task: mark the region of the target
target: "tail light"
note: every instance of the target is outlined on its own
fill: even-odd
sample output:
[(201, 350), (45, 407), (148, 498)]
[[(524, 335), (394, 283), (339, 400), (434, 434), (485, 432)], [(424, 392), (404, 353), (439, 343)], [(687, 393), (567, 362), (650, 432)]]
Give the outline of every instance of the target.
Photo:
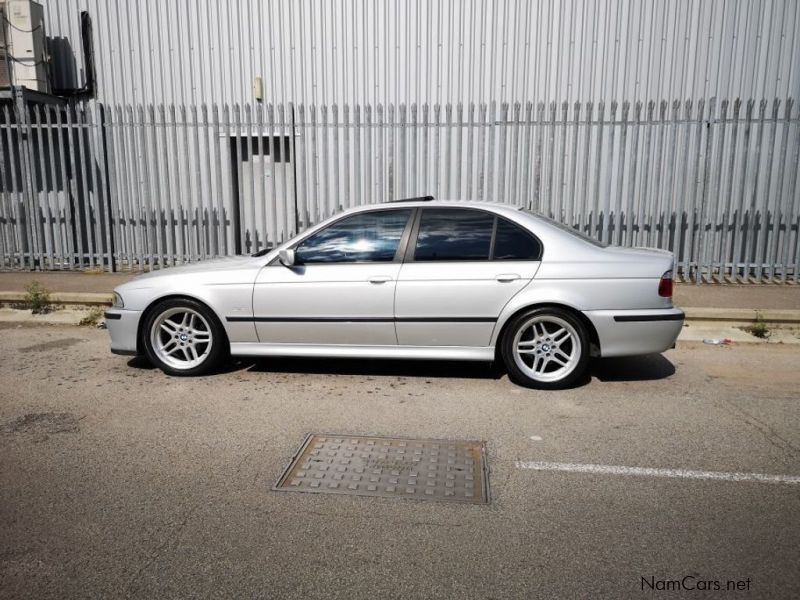
[(671, 298), (673, 294), (673, 285), (672, 272), (671, 270), (664, 273), (661, 278), (659, 282), (658, 291), (658, 295), (662, 297)]

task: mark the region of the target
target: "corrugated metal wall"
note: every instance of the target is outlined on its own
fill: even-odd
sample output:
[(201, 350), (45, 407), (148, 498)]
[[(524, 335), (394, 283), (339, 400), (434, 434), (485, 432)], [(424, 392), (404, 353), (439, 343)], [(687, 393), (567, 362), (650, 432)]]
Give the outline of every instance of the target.
[(88, 10), (93, 18), (100, 101), (107, 103), (227, 104), (253, 102), (253, 79), (262, 76), (266, 103), (362, 104), (520, 102), (611, 102), (686, 99), (751, 99), (800, 97), (800, 3), (796, 0), (201, 0), (46, 0), (46, 21), (60, 86), (82, 84), (79, 26), (79, 11)]
[[(536, 209), (600, 239), (624, 245), (654, 245), (674, 251), (681, 276), (699, 281), (800, 281), (800, 111), (800, 0), (645, 2), (622, 0), (313, 1), (201, 0), (143, 1), (47, 0), (47, 26), (61, 87), (83, 85), (79, 24), (81, 9), (93, 15), (98, 87), (96, 101), (45, 110), (16, 105), (0, 114), (0, 268), (79, 268), (96, 265), (142, 269), (269, 247), (345, 207), (431, 193), (438, 197), (502, 201)], [(251, 86), (255, 76), (264, 78), (265, 102), (255, 102)]]

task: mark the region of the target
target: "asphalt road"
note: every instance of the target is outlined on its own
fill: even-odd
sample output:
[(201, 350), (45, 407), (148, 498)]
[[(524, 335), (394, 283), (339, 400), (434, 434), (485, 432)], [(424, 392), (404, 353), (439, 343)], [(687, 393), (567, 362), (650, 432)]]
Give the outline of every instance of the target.
[[(308, 598), (796, 597), (800, 586), (800, 485), (787, 478), (751, 482), (748, 473), (800, 476), (800, 348), (775, 345), (720, 347), (685, 345), (658, 357), (599, 361), (589, 384), (565, 392), (535, 392), (513, 386), (506, 377), (483, 365), (303, 360), (243, 361), (216, 375), (198, 379), (170, 378), (140, 362), (109, 354), (105, 331), (62, 326), (23, 328), (4, 326), (0, 340), (0, 596), (37, 598), (96, 597), (175, 598), (179, 597)], [(492, 500), (488, 506), (270, 491), (272, 486), (308, 431), (487, 440)], [(663, 587), (717, 580), (724, 589), (719, 592), (650, 590), (641, 578)], [(725, 593), (728, 579), (750, 589)], [(714, 474), (734, 472), (748, 475), (721, 480)], [(520, 468), (527, 463), (545, 464), (548, 471)], [(643, 467), (657, 470), (635, 472), (610, 467)], [(561, 463), (580, 465), (578, 473), (566, 470)]]

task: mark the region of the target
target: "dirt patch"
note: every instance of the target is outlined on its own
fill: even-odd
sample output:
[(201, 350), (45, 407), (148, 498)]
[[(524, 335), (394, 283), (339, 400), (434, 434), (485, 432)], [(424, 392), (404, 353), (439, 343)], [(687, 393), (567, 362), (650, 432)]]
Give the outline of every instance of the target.
[(79, 432), (79, 424), (80, 418), (72, 413), (65, 412), (61, 413), (55, 412), (48, 412), (44, 413), (29, 413), (12, 420), (4, 424), (0, 430), (4, 433), (12, 434), (15, 433), (37, 433), (42, 434), (75, 433)]
[(67, 348), (76, 344), (85, 341), (78, 338), (66, 338), (37, 344), (25, 347), (19, 349), (19, 352), (42, 352), (50, 350)]

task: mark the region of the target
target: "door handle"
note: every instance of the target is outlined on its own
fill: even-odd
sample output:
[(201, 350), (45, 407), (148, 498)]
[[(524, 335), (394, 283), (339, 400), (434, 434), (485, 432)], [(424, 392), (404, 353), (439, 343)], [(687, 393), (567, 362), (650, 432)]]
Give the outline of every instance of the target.
[(373, 277), (369, 277), (368, 281), (371, 283), (376, 284), (380, 284), (385, 283), (392, 280), (393, 279), (389, 276), (371, 276)]
[(505, 274), (499, 274), (494, 278), (499, 282), (509, 282), (514, 281), (520, 279), (519, 275), (515, 273), (507, 273)]

